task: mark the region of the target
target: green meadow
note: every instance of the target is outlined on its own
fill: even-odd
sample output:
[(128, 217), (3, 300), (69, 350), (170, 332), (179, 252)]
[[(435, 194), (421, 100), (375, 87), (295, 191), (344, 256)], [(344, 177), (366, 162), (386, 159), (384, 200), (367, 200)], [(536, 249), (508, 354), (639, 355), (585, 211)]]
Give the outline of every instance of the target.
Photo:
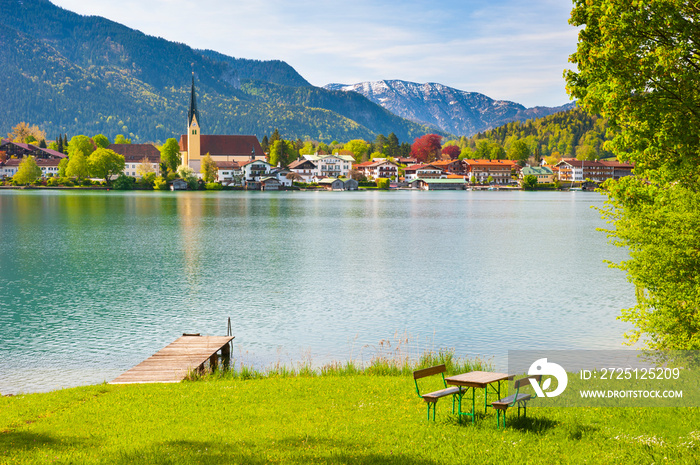
[[(436, 422), (427, 421), (425, 403), (417, 396), (410, 370), (358, 370), (346, 367), (316, 372), (308, 369), (288, 370), (278, 368), (265, 374), (247, 370), (212, 375), (176, 384), (126, 385), (100, 385), (0, 398), (0, 463), (94, 463), (203, 464), (322, 463), (398, 464), (529, 463), (698, 463), (700, 456), (700, 408), (544, 408), (532, 403), (526, 417), (517, 418), (517, 409), (509, 411), (507, 428), (497, 429), (494, 411), (479, 412), (475, 426), (451, 413), (451, 401), (446, 397), (438, 402)], [(421, 389), (439, 388), (440, 377), (431, 377)], [(464, 365), (449, 368), (452, 372), (471, 368)]]

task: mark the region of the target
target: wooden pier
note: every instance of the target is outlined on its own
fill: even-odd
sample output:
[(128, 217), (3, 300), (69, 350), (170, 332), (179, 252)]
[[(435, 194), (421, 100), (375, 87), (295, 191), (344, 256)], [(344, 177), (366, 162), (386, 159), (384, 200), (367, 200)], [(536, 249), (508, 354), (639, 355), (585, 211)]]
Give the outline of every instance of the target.
[(223, 364), (228, 365), (230, 358), (230, 341), (235, 337), (231, 336), (214, 336), (184, 335), (138, 365), (127, 371), (109, 383), (110, 384), (153, 383), (172, 383), (182, 381), (191, 370), (203, 370), (205, 364), (208, 360), (212, 369), (216, 367), (219, 361), (218, 351), (221, 351), (221, 360)]

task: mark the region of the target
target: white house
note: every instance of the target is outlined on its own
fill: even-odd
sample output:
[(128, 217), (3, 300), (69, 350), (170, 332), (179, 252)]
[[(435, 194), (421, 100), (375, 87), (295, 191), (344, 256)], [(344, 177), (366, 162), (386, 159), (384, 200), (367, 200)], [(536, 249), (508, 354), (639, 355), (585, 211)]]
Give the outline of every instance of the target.
[(299, 174), (302, 178), (304, 182), (309, 183), (315, 175), (316, 171), (316, 165), (312, 161), (302, 158), (291, 163), (288, 168), (292, 172)]
[(217, 176), (216, 180), (224, 185), (241, 185), (243, 173), (238, 163), (234, 161), (229, 162), (215, 162), (217, 166)]
[(110, 144), (107, 148), (125, 157), (125, 165), (124, 174), (128, 176), (139, 177), (139, 168), (144, 164), (148, 164), (150, 169), (158, 176), (160, 175), (160, 162), (161, 158), (160, 151), (152, 144)]
[(321, 155), (316, 154), (312, 155), (303, 155), (304, 159), (311, 161), (316, 166), (314, 174), (316, 178), (332, 177), (336, 178), (340, 176), (347, 177), (349, 172), (352, 168), (352, 164), (354, 163), (354, 158), (349, 155)]
[(260, 182), (261, 178), (267, 176), (271, 169), (271, 164), (263, 160), (250, 160), (240, 165), (242, 173), (242, 179), (244, 186), (258, 188), (252, 185)]

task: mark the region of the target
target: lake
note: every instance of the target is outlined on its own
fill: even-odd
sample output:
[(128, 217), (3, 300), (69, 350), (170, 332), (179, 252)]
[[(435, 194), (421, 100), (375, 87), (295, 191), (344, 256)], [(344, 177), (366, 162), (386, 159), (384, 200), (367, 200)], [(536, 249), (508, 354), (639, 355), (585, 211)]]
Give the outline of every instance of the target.
[(608, 244), (600, 214), (590, 206), (603, 206), (604, 196), (588, 192), (409, 192), (91, 192), (2, 190), (0, 196), (0, 394), (41, 391), (111, 380), (186, 332), (225, 336), (229, 316), (233, 327), (235, 360), (262, 368), (276, 362), (293, 363), (309, 359), (315, 366), (333, 360), (368, 360), (375, 355), (397, 351), (414, 356), (425, 350), (453, 348), (458, 356), (487, 358), (504, 370), (508, 349), (622, 349), (623, 334), (629, 327), (616, 320), (621, 308), (634, 306), (634, 290), (621, 271), (608, 268), (603, 260), (622, 261), (627, 253)]

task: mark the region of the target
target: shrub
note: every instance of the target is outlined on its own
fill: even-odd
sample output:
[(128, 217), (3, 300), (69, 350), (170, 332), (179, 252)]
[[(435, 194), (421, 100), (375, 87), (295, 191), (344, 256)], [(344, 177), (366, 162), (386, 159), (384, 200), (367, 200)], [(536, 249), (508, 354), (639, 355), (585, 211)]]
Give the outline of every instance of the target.
[(377, 179), (376, 184), (377, 188), (380, 189), (389, 189), (390, 185), (390, 179), (386, 178), (379, 178), (381, 179)]
[(154, 180), (153, 188), (156, 190), (167, 190), (168, 188), (168, 182), (164, 177), (160, 176)]
[(222, 184), (221, 184), (217, 182), (208, 182), (210, 183), (206, 183), (205, 186), (206, 190), (222, 190), (223, 188)]
[(145, 174), (137, 180), (138, 187), (146, 189), (153, 189), (154, 183), (156, 179), (156, 174), (153, 172), (145, 173)]
[(48, 179), (47, 184), (49, 186), (58, 186), (60, 183), (60, 179), (56, 177), (52, 177)]
[(134, 177), (123, 175), (125, 174), (120, 174), (118, 178), (113, 181), (112, 185), (114, 189), (119, 190), (133, 190), (135, 186), (136, 181)]

